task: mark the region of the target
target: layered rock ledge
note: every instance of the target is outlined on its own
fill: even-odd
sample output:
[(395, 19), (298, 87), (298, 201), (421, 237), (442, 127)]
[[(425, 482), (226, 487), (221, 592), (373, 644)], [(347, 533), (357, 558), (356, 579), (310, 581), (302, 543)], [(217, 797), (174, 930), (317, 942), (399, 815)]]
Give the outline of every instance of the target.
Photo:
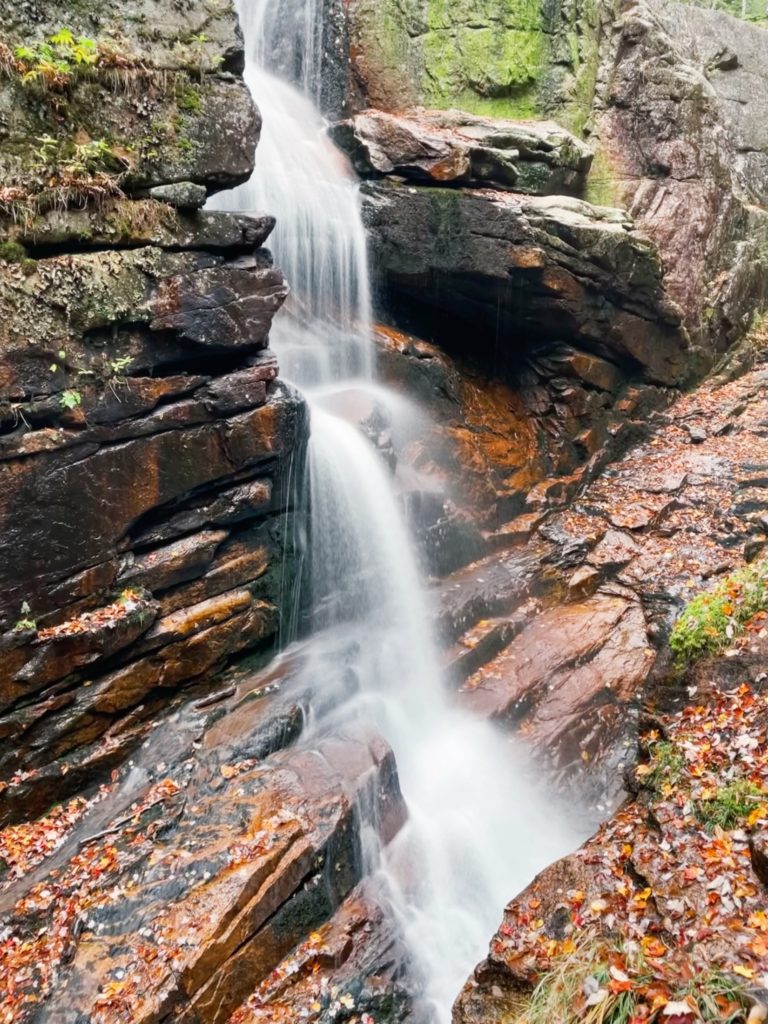
[(199, 210), (209, 193), (242, 181), (252, 170), (260, 120), (242, 80), (242, 40), (231, 4), (220, 4), (183, 26), (173, 4), (157, 4), (152, 11), (81, 3), (64, 26), (56, 4), (6, 12), (1, 50), (0, 96), (5, 110), (0, 224), (5, 239), (0, 246), (0, 474), (3, 496), (0, 509), (0, 735), (8, 740), (0, 757), (3, 822), (40, 813), (55, 800), (95, 783), (148, 735), (153, 720), (191, 684), (210, 689), (212, 673), (236, 656), (273, 649), (292, 582), (292, 494), (289, 467), (300, 463), (309, 426), (302, 397), (277, 380), (278, 364), (267, 348), (271, 322), (289, 293), (287, 283), (263, 247), (275, 220)]
[[(260, 985), (275, 986), (281, 962), (298, 946), (322, 958), (323, 937), (332, 944), (339, 966), (350, 957), (342, 923), (361, 929), (353, 891), (365, 868), (363, 827), (377, 827), (384, 843), (395, 835), (406, 817), (393, 756), (383, 740), (352, 723), (340, 735), (301, 740), (302, 725), (315, 696), (316, 655), (309, 672), (302, 669), (305, 652), (298, 651), (265, 673), (234, 672), (227, 677), (231, 697), (189, 705), (153, 730), (138, 755), (87, 800), (79, 797), (37, 821), (0, 830), (0, 853), (7, 873), (0, 885), (0, 908), (5, 924), (0, 985), (4, 1013), (21, 1020), (42, 1011), (48, 1021), (74, 1022), (85, 1017), (97, 1023), (182, 1021), (224, 1024)], [(326, 657), (326, 702), (351, 691), (343, 644)], [(385, 942), (377, 954), (385, 965), (392, 944)]]

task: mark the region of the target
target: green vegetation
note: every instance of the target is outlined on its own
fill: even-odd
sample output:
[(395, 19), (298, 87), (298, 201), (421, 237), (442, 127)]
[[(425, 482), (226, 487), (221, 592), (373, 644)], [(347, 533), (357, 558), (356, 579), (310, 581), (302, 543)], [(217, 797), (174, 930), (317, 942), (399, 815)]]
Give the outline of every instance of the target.
[(718, 790), (709, 798), (696, 801), (696, 815), (708, 831), (714, 831), (716, 827), (726, 830), (731, 830), (741, 826), (766, 796), (765, 792), (749, 780), (740, 779)]
[(24, 601), (21, 606), (20, 612), (21, 616), (12, 629), (18, 632), (25, 632), (31, 630), (37, 630), (36, 621), (31, 618), (31, 609), (28, 602)]
[(13, 241), (0, 242), (0, 261), (8, 263), (22, 263), (26, 261), (27, 257), (26, 251), (20, 243)]
[(723, 650), (743, 631), (746, 624), (758, 613), (768, 609), (768, 561), (763, 560), (734, 573), (721, 581), (712, 591), (699, 595), (690, 602), (674, 626), (670, 638), (670, 646), (679, 664), (684, 664), (706, 653), (716, 653)]
[[(516, 1019), (525, 1024), (624, 1024), (641, 1019), (650, 1019), (649, 1011), (660, 992), (659, 980), (637, 944), (593, 936), (584, 939), (553, 960), (551, 968), (543, 974), (526, 1008)], [(667, 1008), (678, 1007), (684, 1015), (722, 1024), (743, 1020), (748, 999), (735, 978), (715, 970), (698, 975), (695, 980), (668, 994)]]
[(76, 74), (83, 69), (92, 67), (98, 62), (99, 56), (96, 41), (83, 36), (75, 37), (69, 28), (62, 27), (46, 41), (33, 43), (17, 47), (14, 52), (16, 71), (20, 74), (23, 85), (40, 84), (47, 88), (62, 88), (68, 85)]
[(114, 173), (125, 169), (125, 161), (116, 156), (110, 143), (103, 139), (96, 139), (85, 142), (77, 142), (70, 138), (56, 138), (47, 135), (38, 138), (39, 147), (35, 154), (35, 170), (72, 178), (84, 178), (102, 173)]
[(644, 784), (660, 793), (667, 786), (676, 786), (683, 777), (686, 767), (686, 759), (680, 750), (671, 741), (660, 739), (651, 742), (648, 746), (650, 756), (650, 760), (643, 773)]
[(192, 84), (179, 81), (176, 91), (176, 100), (180, 110), (190, 113), (199, 113), (202, 108), (202, 97), (199, 89)]
[(78, 407), (82, 404), (82, 397), (79, 391), (68, 389), (63, 392), (59, 399), (59, 404), (63, 409), (72, 410)]

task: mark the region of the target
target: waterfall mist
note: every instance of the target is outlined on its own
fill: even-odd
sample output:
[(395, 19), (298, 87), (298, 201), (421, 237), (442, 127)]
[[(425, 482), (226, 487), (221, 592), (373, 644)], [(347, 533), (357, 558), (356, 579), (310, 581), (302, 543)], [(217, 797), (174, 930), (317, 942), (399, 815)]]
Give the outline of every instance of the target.
[[(355, 669), (361, 692), (329, 716), (313, 720), (310, 729), (327, 731), (358, 715), (374, 722), (393, 748), (411, 817), (390, 847), (369, 850), (371, 869), (411, 952), (438, 1021), (449, 1022), (452, 1002), (475, 963), (484, 956), (505, 904), (542, 867), (575, 845), (580, 838), (564, 810), (529, 778), (530, 766), (524, 752), (506, 736), (455, 707), (446, 692), (431, 626), (433, 620), (414, 549), (386, 465), (357, 427), (332, 414), (333, 396), (372, 378), (371, 308), (365, 241), (356, 183), (346, 162), (324, 135), (322, 117), (296, 87), (264, 70), (265, 55), (273, 51), (281, 20), (270, 16), (269, 0), (240, 0), (248, 61), (246, 76), (265, 121), (254, 177), (216, 205), (270, 212), (278, 218), (271, 246), (294, 291), (288, 307), (277, 319), (271, 337), (285, 376), (305, 389), (312, 403), (312, 428), (309, 446), (310, 528), (310, 604), (315, 628), (346, 624), (356, 636), (360, 654)], [(320, 35), (315, 0), (290, 5), (306, 15), (294, 72), (307, 95), (318, 94), (306, 69), (317, 68), (315, 45)], [(302, 19), (288, 23), (291, 33)]]

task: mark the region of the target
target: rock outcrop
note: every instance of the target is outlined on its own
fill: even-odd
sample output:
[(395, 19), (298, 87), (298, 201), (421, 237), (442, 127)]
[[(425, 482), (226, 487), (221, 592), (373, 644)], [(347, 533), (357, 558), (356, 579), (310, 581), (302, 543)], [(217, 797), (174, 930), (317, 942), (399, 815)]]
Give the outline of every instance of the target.
[(578, 195), (583, 191), (592, 157), (591, 151), (575, 137), (552, 122), (521, 122), (485, 119), (457, 111), (416, 111), (407, 116), (369, 110), (331, 127), (331, 136), (349, 154), (357, 172), (364, 176), (396, 174), (418, 181), (509, 188), (520, 193)]
[(78, 791), (117, 764), (151, 729), (153, 718), (190, 683), (203, 680), (234, 656), (272, 647), (292, 580), (289, 466), (301, 456), (308, 430), (302, 397), (275, 379), (279, 368), (267, 348), (271, 322), (289, 288), (263, 246), (274, 219), (201, 212), (207, 194), (245, 179), (252, 170), (260, 120), (242, 80), (243, 46), (232, 6), (224, 3), (184, 27), (172, 5), (156, 4), (151, 14), (85, 2), (62, 25), (56, 4), (4, 11), (0, 84), (3, 186), (0, 192), (0, 355), (0, 523), (0, 736), (13, 739), (0, 756), (4, 821), (41, 812), (56, 798)]
[(346, 27), (351, 75), (348, 93), (352, 102), (395, 111), (421, 105), (443, 108), (456, 107), (486, 116), (534, 118), (554, 113), (571, 127), (580, 127), (586, 119), (597, 74), (600, 20), (598, 11), (570, 4), (545, 5), (527, 0), (437, 0), (410, 0), (405, 5), (391, 0), (353, 0), (347, 6)]
[[(505, 191), (407, 184), (390, 177), (363, 184), (364, 213), (372, 238), (374, 273), (382, 297), (395, 320), (434, 342), (481, 376), (496, 378), (514, 390), (539, 440), (536, 462), (561, 478), (560, 497), (567, 497), (584, 472), (591, 473), (626, 444), (649, 411), (669, 402), (670, 389), (685, 377), (688, 367), (688, 343), (680, 309), (665, 295), (657, 253), (619, 210), (592, 206), (576, 198), (523, 195)], [(517, 512), (529, 495), (520, 490)]]
[(667, 289), (685, 311), (689, 332), (702, 348), (701, 365), (708, 367), (716, 355), (744, 335), (757, 311), (765, 307), (768, 251), (768, 145), (764, 114), (768, 93), (768, 38), (764, 30), (719, 12), (685, 4), (645, 2), (632, 3), (612, 25), (606, 38), (594, 127), (597, 149), (594, 195), (626, 204), (639, 229), (656, 242), (665, 264)]
[[(226, 681), (232, 685), (214, 707), (210, 700), (188, 705), (153, 734), (129, 766), (119, 771), (89, 800), (79, 799), (39, 821), (0, 831), (0, 854), (7, 876), (0, 883), (0, 910), (5, 916), (2, 979), (0, 983), (3, 1011), (18, 1019), (39, 1011), (49, 1020), (74, 1022), (85, 1017), (99, 1024), (181, 1021), (223, 1024), (262, 982), (277, 983), (275, 971), (292, 950), (306, 941), (310, 949), (355, 915), (354, 890), (365, 867), (363, 827), (376, 826), (384, 843), (396, 834), (406, 816), (392, 753), (382, 740), (353, 724), (340, 735), (297, 743), (310, 705), (323, 709), (315, 694), (316, 654), (308, 672), (300, 650), (263, 674), (233, 673)], [(345, 649), (341, 643), (326, 660), (324, 697), (328, 704), (351, 689)], [(381, 930), (381, 962), (393, 945)]]
[[(638, 230), (654, 241), (665, 266), (668, 292), (684, 311), (686, 327), (696, 344), (686, 360), (690, 375), (701, 377), (719, 354), (746, 334), (756, 310), (766, 307), (766, 165), (768, 148), (762, 114), (766, 100), (766, 35), (753, 10), (746, 21), (701, 6), (664, 0), (638, 0), (619, 8), (610, 0), (595, 5), (445, 2), (373, 3), (357, 0), (348, 5), (339, 39), (348, 41), (352, 78), (347, 91), (347, 108), (359, 117), (355, 153), (378, 172), (386, 166), (376, 143), (366, 157), (372, 134), (381, 135), (383, 122), (405, 161), (393, 161), (398, 173), (419, 174), (434, 161), (430, 179), (456, 166), (455, 146), (447, 165), (438, 139), (427, 140), (427, 148), (414, 161), (400, 129), (394, 141), (392, 123), (366, 107), (401, 115), (427, 105), (442, 111), (458, 107), (487, 119), (553, 119), (585, 139), (595, 156), (586, 196), (598, 206), (626, 206)], [(329, 68), (340, 59), (329, 52)]]

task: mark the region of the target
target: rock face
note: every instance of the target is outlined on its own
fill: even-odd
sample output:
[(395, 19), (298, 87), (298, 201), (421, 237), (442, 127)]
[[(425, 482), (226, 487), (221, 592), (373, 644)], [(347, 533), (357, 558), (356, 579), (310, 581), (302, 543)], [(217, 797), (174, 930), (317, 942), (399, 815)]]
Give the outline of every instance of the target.
[[(350, 896), (365, 867), (362, 827), (375, 824), (384, 843), (396, 834), (406, 816), (392, 753), (382, 740), (351, 724), (341, 736), (297, 743), (311, 701), (318, 708), (313, 673), (304, 671), (299, 651), (264, 674), (232, 674), (231, 698), (213, 708), (190, 705), (155, 732), (127, 770), (118, 771), (92, 800), (70, 803), (66, 814), (25, 826), (46, 844), (53, 833), (59, 849), (37, 868), (40, 852), (25, 853), (10, 830), (0, 831), (0, 854), (13, 887), (0, 883), (0, 908), (6, 924), (0, 994), (19, 1019), (39, 1011), (50, 1021), (74, 1022), (86, 1018), (100, 1023), (182, 1021), (221, 1024), (263, 983), (276, 984), (280, 962), (306, 939), (309, 951), (337, 933), (339, 964), (350, 958), (342, 927), (359, 919), (360, 908)], [(340, 646), (327, 662), (325, 699), (332, 702), (342, 688), (349, 696), (348, 653)], [(385, 965), (395, 946), (380, 909), (377, 946), (366, 944), (362, 954)], [(398, 985), (392, 977), (379, 998), (391, 998)], [(25, 941), (31, 921), (37, 921), (38, 941)]]
[(631, 230), (631, 224), (619, 211), (600, 208), (566, 197), (523, 198), (502, 193), (407, 187), (389, 181), (364, 185), (364, 214), (373, 239), (375, 268), (382, 286), (390, 295), (427, 305), (433, 322), (441, 314), (455, 322), (454, 334), (473, 326), (480, 345), (497, 350), (499, 364), (518, 362), (525, 346), (554, 337), (615, 363), (632, 366), (652, 382), (670, 385), (679, 381), (685, 371), (686, 339), (680, 328), (680, 311), (663, 295), (661, 268), (653, 247)]
[(3, 3), (3, 70), (1, 96), (4, 142), (0, 163), (6, 202), (49, 208), (63, 205), (62, 194), (84, 191), (107, 195), (118, 187), (132, 190), (186, 180), (212, 188), (235, 184), (249, 177), (260, 121), (240, 76), (243, 66), (242, 43), (233, 7), (225, 3), (213, 13), (197, 12), (184, 24), (170, 4), (148, 14), (140, 3), (110, 8), (91, 0), (78, 3), (64, 24), (59, 4), (43, 0), (29, 10)]
[[(658, 254), (619, 210), (596, 207), (574, 198), (524, 195), (504, 191), (407, 184), (390, 177), (363, 183), (364, 214), (371, 234), (374, 271), (379, 293), (396, 322), (438, 343), (450, 356), (480, 375), (497, 379), (517, 393), (515, 401), (528, 416), (538, 451), (534, 462), (560, 478), (543, 501), (569, 496), (584, 472), (591, 474), (629, 441), (650, 410), (669, 401), (669, 389), (686, 377), (690, 363), (687, 334), (681, 323), (682, 312), (665, 294)], [(509, 514), (523, 511), (522, 504), (537, 497), (525, 492)]]
[[(44, 810), (56, 798), (91, 782), (147, 735), (151, 721), (187, 684), (204, 679), (235, 655), (272, 646), (291, 584), (289, 462), (302, 456), (308, 416), (300, 396), (277, 380), (277, 363), (267, 349), (270, 324), (287, 296), (288, 286), (263, 246), (274, 219), (198, 211), (210, 191), (239, 182), (251, 172), (259, 120), (239, 73), (244, 57), (232, 6), (219, 4), (201, 26), (181, 26), (173, 5), (157, 4), (148, 12), (83, 3), (63, 26), (56, 5), (36, 5), (33, 13), (4, 12), (0, 96), (3, 118), (0, 272), (0, 478), (2, 482), (0, 562), (0, 736), (13, 738), (0, 755), (4, 821)], [(49, 50), (57, 56), (55, 73), (43, 60)]]
[(629, 6), (607, 38), (594, 128), (600, 146), (596, 176), (606, 186), (595, 193), (625, 203), (641, 230), (656, 242), (665, 262), (667, 288), (685, 311), (688, 329), (703, 347), (705, 361), (743, 335), (755, 312), (766, 305), (766, 242), (768, 238), (768, 145), (764, 114), (768, 91), (768, 39), (764, 30), (721, 13), (685, 4), (660, 4), (642, 1)]
[(353, 101), (394, 111), (420, 105), (448, 108), (454, 106), (487, 116), (530, 118), (565, 109), (568, 125), (582, 124), (592, 96), (597, 68), (597, 41), (600, 21), (596, 11), (575, 10), (566, 4), (544, 5), (532, 0), (410, 0), (405, 4), (389, 0), (351, 0), (346, 14), (353, 82), (350, 91)]
[[(764, 119), (768, 43), (764, 28), (702, 6), (657, 0), (636, 0), (618, 11), (610, 0), (593, 5), (492, 2), (356, 0), (347, 6), (344, 31), (353, 72), (346, 106), (359, 113), (351, 148), (364, 172), (386, 172), (387, 164), (410, 176), (457, 180), (467, 175), (530, 191), (510, 180), (508, 160), (492, 159), (492, 174), (478, 174), (427, 125), (422, 124), (420, 148), (402, 125), (402, 113), (424, 106), (446, 111), (456, 107), (487, 118), (534, 120), (550, 116), (585, 139), (596, 156), (585, 194), (597, 205), (626, 206), (640, 231), (654, 241), (664, 262), (669, 295), (685, 312), (685, 326), (696, 344), (687, 359), (691, 376), (700, 376), (721, 352), (745, 335), (755, 313), (766, 306), (768, 223), (765, 212), (767, 152)], [(382, 161), (380, 142), (385, 129), (390, 152)], [(365, 107), (396, 114), (397, 129), (384, 116)]]

